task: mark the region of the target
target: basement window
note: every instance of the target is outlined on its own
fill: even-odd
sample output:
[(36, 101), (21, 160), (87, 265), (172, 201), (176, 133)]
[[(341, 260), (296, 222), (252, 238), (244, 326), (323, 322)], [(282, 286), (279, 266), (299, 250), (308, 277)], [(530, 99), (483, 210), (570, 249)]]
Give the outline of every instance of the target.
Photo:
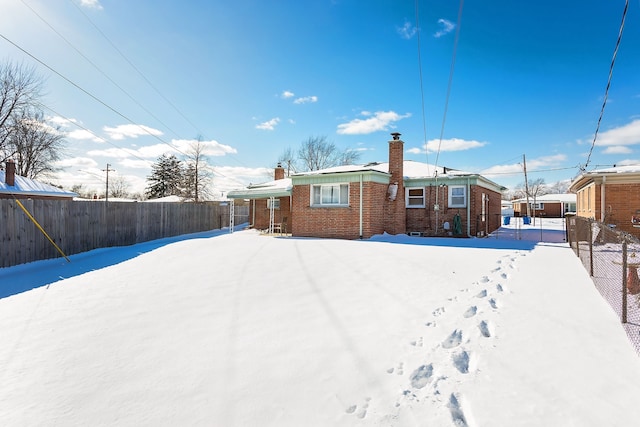
[(425, 208), (425, 191), (424, 186), (420, 188), (407, 188), (406, 195), (406, 208)]
[(349, 184), (328, 184), (326, 185), (313, 185), (311, 188), (311, 206), (349, 206)]
[(451, 208), (463, 208), (467, 206), (467, 197), (466, 186), (448, 186), (448, 206)]

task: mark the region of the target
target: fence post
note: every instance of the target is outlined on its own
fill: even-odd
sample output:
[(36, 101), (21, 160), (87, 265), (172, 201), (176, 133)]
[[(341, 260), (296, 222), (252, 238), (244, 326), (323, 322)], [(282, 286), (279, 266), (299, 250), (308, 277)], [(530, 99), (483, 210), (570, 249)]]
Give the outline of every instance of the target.
[(589, 249), (590, 269), (590, 276), (592, 277), (594, 276), (593, 259), (593, 222), (591, 219), (588, 224), (588, 228), (589, 232), (588, 234), (589, 242)]
[(625, 238), (622, 247), (622, 295), (622, 323), (627, 323), (627, 273), (628, 269), (627, 256), (627, 242)]

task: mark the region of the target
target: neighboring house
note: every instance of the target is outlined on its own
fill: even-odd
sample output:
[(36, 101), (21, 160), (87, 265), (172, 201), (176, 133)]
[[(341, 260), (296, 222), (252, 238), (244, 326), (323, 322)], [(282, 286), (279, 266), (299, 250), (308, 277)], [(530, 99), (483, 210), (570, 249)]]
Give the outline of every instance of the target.
[(575, 193), (577, 197), (577, 206), (576, 215), (583, 217), (593, 219), (616, 227), (617, 229), (640, 237), (640, 166), (620, 166), (611, 168), (596, 170), (588, 172), (583, 172), (572, 181), (569, 191)]
[(265, 183), (249, 185), (246, 189), (230, 191), (227, 195), (227, 199), (247, 199), (250, 201), (249, 206), (249, 215), (250, 227), (263, 230), (273, 230), (274, 224), (280, 224), (283, 232), (290, 232), (291, 214), (291, 201), (292, 187), (290, 178), (285, 178), (284, 168), (279, 163), (274, 172), (274, 180)]
[(15, 174), (16, 169), (14, 161), (8, 160), (4, 171), (0, 171), (0, 199), (36, 199), (59, 200), (71, 200), (78, 195), (73, 192), (63, 190), (54, 186), (23, 177)]
[[(267, 200), (280, 197), (279, 218), (288, 217), (289, 229), (293, 236), (353, 239), (370, 237), (376, 234), (408, 234), (424, 236), (483, 236), (500, 227), (501, 219), (501, 193), (505, 188), (479, 175), (403, 159), (404, 145), (399, 133), (392, 133), (393, 138), (389, 143), (389, 162), (342, 166), (292, 175), (287, 181), (283, 178), (258, 186), (250, 186), (245, 190), (229, 192), (228, 198), (249, 198), (253, 202), (256, 228), (268, 228), (258, 221), (260, 211), (268, 212)], [(276, 167), (276, 179), (280, 171)]]
[(513, 212), (516, 217), (531, 215), (537, 217), (560, 218), (564, 217), (566, 213), (570, 212), (572, 213), (576, 212), (576, 194), (567, 193), (563, 194), (547, 194), (529, 198), (529, 204), (530, 208), (527, 212), (527, 198), (516, 199), (512, 201)]

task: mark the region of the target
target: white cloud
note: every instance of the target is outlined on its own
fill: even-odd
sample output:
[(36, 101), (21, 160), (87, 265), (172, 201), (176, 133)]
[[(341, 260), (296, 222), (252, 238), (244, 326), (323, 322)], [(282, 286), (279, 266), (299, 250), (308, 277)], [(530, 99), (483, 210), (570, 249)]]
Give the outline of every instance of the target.
[(293, 92), (285, 90), (285, 91), (282, 92), (281, 97), (281, 98), (286, 99), (296, 96), (295, 95)]
[(96, 142), (105, 142), (104, 138), (99, 137), (90, 131), (83, 129), (77, 129), (66, 134), (66, 138), (77, 140), (90, 140)]
[(603, 154), (629, 154), (633, 152), (633, 150), (632, 150), (626, 146), (610, 146), (603, 150)]
[(100, 0), (80, 0), (80, 5), (84, 7), (97, 9), (102, 10), (103, 8), (99, 1)]
[[(527, 169), (533, 171), (548, 168), (558, 167), (568, 158), (563, 154), (555, 154), (557, 155), (545, 156), (533, 159), (527, 159)], [(523, 163), (514, 163), (516, 164), (499, 165), (493, 166), (482, 171), (481, 174), (490, 177), (494, 175), (502, 175), (523, 173)]]
[(81, 169), (98, 168), (98, 163), (94, 159), (86, 157), (76, 157), (74, 158), (69, 158), (58, 161), (56, 164), (57, 167), (66, 168), (72, 167), (77, 169)]
[(49, 116), (51, 117), (47, 117), (47, 121), (48, 121), (56, 125), (63, 127), (69, 127), (69, 126), (78, 124), (78, 120), (74, 119), (68, 119), (58, 116)]
[(398, 33), (401, 37), (405, 39), (410, 39), (414, 37), (417, 32), (417, 28), (407, 21), (405, 21), (404, 25), (401, 27), (397, 27), (396, 29)]
[(640, 144), (640, 119), (636, 119), (628, 124), (599, 133), (596, 143), (597, 146), (623, 146)]
[[(222, 144), (214, 140), (207, 141), (199, 141), (203, 148), (202, 154), (206, 156), (223, 156), (227, 154), (236, 154), (237, 150), (231, 146)], [(198, 141), (193, 139), (189, 140), (179, 139), (181, 140), (171, 140), (171, 145), (175, 146), (181, 153), (188, 153), (191, 149), (192, 145), (198, 142)]]
[(442, 152), (463, 151), (471, 149), (478, 148), (485, 146), (488, 143), (474, 140), (467, 140), (456, 138), (452, 138), (450, 139), (444, 139), (441, 141), (438, 139), (433, 139), (424, 144), (421, 150), (419, 149), (411, 149), (412, 151), (407, 150), (414, 154), (427, 152), (428, 153)]
[(256, 124), (256, 129), (267, 130), (273, 131), (274, 130), (276, 125), (280, 122), (280, 118), (277, 118), (277, 117), (270, 120), (261, 123), (257, 125)]
[(411, 114), (409, 113), (402, 115), (392, 111), (381, 111), (373, 113), (364, 111), (360, 114), (368, 118), (362, 119), (354, 119), (347, 123), (341, 124), (338, 125), (337, 134), (367, 134), (379, 131), (387, 130), (390, 128), (394, 128), (393, 123), (411, 116)]
[(294, 100), (294, 104), (298, 104), (313, 103), (317, 102), (318, 99), (317, 96), (308, 96), (306, 97), (301, 97)]
[(153, 136), (159, 136), (163, 134), (162, 132), (156, 129), (144, 125), (128, 124), (123, 125), (119, 125), (115, 127), (110, 127), (106, 126), (102, 129), (108, 134), (111, 139), (116, 140), (122, 140), (126, 138), (137, 138), (140, 136), (150, 135)]
[(442, 18), (438, 20), (438, 24), (440, 25), (441, 29), (434, 34), (434, 38), (439, 38), (451, 32), (452, 32), (455, 27), (454, 23), (448, 20)]

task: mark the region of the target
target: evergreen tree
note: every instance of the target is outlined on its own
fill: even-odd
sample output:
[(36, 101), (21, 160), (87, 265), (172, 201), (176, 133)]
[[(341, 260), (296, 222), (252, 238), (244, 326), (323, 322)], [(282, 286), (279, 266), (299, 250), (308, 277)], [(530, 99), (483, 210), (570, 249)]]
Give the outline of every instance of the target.
[(184, 177), (184, 169), (180, 160), (174, 155), (168, 156), (164, 153), (152, 167), (152, 173), (147, 179), (148, 185), (145, 190), (145, 195), (150, 199), (160, 198), (172, 195), (182, 195), (182, 188)]

